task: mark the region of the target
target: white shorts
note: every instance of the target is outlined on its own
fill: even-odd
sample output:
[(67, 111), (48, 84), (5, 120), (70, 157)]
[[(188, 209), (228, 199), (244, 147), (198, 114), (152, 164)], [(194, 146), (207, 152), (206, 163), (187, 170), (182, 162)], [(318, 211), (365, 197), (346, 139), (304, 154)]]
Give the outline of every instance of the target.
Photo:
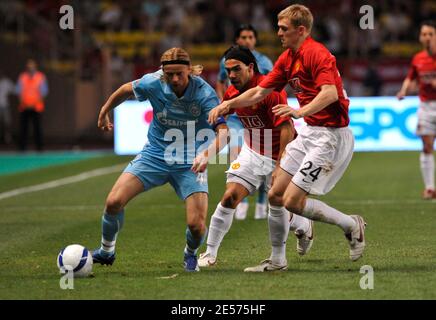
[(421, 100), (418, 112), (418, 123), (416, 133), (419, 136), (423, 136), (427, 135), (436, 136), (436, 101), (432, 101), (422, 102)]
[(264, 183), (267, 191), (271, 188), (271, 177), (276, 165), (276, 161), (268, 157), (262, 155), (254, 151), (244, 144), (238, 156), (231, 164), (228, 170), (226, 171), (227, 175), (227, 183), (237, 183), (243, 186), (252, 194)]
[(332, 189), (342, 176), (352, 158), (354, 146), (354, 138), (352, 132), (348, 127), (342, 128), (334, 128), (310, 126), (305, 126), (300, 131), (296, 139), (286, 146), (286, 153), (282, 158), (280, 164), (281, 168), (293, 176), (292, 182), (302, 189), (310, 194), (317, 195), (323, 195), (332, 190)]

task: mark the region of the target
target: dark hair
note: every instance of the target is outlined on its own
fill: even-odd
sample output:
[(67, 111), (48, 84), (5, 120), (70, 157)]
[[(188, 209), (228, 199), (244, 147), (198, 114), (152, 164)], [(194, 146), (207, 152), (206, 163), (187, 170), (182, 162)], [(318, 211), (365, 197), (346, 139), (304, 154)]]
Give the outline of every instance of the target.
[(436, 29), (436, 25), (434, 21), (432, 20), (426, 20), (422, 22), (421, 21), (420, 28), (422, 28), (424, 26), (429, 26), (435, 29)]
[(233, 59), (243, 62), (247, 66), (251, 63), (253, 63), (254, 67), (253, 67), (255, 72), (259, 74), (259, 70), (258, 68), (256, 59), (250, 49), (244, 46), (238, 45), (232, 45), (224, 54), (224, 60)]
[(257, 32), (255, 28), (250, 24), (242, 24), (236, 29), (234, 39), (235, 40), (240, 37), (241, 32), (244, 31), (251, 31), (253, 32), (256, 39), (257, 39)]

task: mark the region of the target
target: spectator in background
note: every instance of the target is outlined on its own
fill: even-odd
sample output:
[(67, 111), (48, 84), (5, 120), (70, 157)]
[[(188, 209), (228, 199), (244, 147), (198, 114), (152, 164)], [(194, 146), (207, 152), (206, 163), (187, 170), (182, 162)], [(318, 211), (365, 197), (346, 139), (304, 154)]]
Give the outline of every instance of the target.
[(103, 25), (106, 30), (111, 30), (111, 31), (115, 30), (119, 31), (121, 25), (121, 21), (122, 13), (120, 6), (118, 4), (114, 4), (110, 3), (112, 4), (105, 5), (102, 12), (100, 17), (100, 21), (101, 25)]
[(24, 152), (27, 148), (27, 144), (29, 123), (31, 120), (33, 124), (35, 144), (38, 151), (43, 151), (43, 137), (41, 124), (42, 120), (42, 114), (45, 109), (44, 100), (48, 93), (48, 86), (46, 77), (42, 72), (38, 71), (36, 61), (32, 59), (28, 59), (26, 67), (26, 71), (20, 74), (17, 85), (17, 92), (19, 96), (19, 107), (21, 127), (20, 130), (20, 149)]
[(269, 32), (273, 31), (271, 22), (268, 18), (267, 16), (266, 9), (262, 2), (261, 2), (254, 4), (254, 5), (252, 9), (252, 25), (260, 32)]
[(177, 24), (171, 24), (166, 26), (164, 30), (166, 34), (161, 40), (159, 44), (159, 47), (160, 51), (165, 51), (171, 48), (176, 47), (181, 47), (182, 45), (182, 40), (181, 31), (178, 26)]
[[(243, 46), (248, 47), (255, 57), (258, 65), (259, 70), (261, 74), (266, 74), (272, 70), (273, 64), (271, 60), (265, 55), (255, 50), (255, 48), (257, 41), (257, 31), (252, 25), (248, 24), (242, 24), (236, 29), (234, 38), (235, 44)], [(219, 72), (216, 87), (217, 94), (220, 99), (222, 99), (226, 90), (228, 86), (228, 77), (227, 73), (225, 69), (224, 60), (224, 56), (220, 62)]]
[(125, 66), (123, 58), (119, 56), (116, 50), (112, 48), (109, 64), (109, 69), (111, 73), (112, 77), (112, 82), (111, 86), (113, 90), (117, 90), (115, 89), (125, 82), (121, 81), (123, 80), (123, 72), (125, 68)]
[(15, 87), (13, 82), (2, 73), (2, 70), (0, 70), (0, 143), (4, 143), (9, 144), (12, 142), (11, 125), (11, 118), (9, 106), (8, 96), (15, 92)]

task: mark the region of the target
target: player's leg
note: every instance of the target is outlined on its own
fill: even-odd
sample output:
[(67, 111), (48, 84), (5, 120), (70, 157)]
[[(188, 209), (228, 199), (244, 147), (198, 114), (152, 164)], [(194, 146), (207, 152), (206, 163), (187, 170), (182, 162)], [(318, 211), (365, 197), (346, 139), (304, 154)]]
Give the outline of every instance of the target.
[[(229, 151), (228, 159), (230, 163), (233, 163), (237, 158), (241, 151), (242, 147), (244, 143), (244, 128), (241, 122), (236, 114), (231, 114), (227, 119), (227, 124), (230, 130), (230, 140), (228, 145)], [(247, 198), (244, 198), (237, 206), (234, 213), (235, 219), (240, 220), (245, 220), (247, 216), (249, 207), (249, 203)]]
[(335, 225), (341, 228), (350, 243), (350, 258), (354, 261), (361, 257), (365, 246), (364, 237), (364, 233), (365, 223), (360, 216), (347, 215), (317, 199), (307, 198), (307, 192), (292, 182), (291, 183), (286, 190), (284, 198), (285, 207), (295, 213), (313, 220)]
[(130, 173), (122, 173), (114, 185), (106, 200), (104, 213), (102, 217), (102, 233), (101, 246), (99, 250), (94, 251), (93, 256), (94, 262), (104, 264), (112, 264), (115, 257), (115, 248), (117, 237), (123, 226), (124, 222), (124, 208), (129, 201), (144, 190), (143, 183), (135, 176)]
[(136, 156), (125, 169), (118, 179), (107, 197), (105, 205), (105, 211), (102, 218), (102, 235), (101, 248), (93, 252), (93, 258), (94, 262), (104, 264), (112, 264), (115, 257), (115, 246), (118, 235), (123, 225), (125, 212), (124, 208), (130, 200), (140, 193), (148, 190), (156, 186), (162, 185), (168, 181), (168, 174), (165, 162), (160, 162), (154, 158), (151, 158), (146, 149)]
[(300, 135), (305, 143), (313, 146), (307, 153), (300, 166), (293, 176), (292, 181), (288, 186), (283, 197), (285, 207), (289, 210), (312, 220), (319, 221), (339, 226), (343, 231), (350, 244), (350, 258), (354, 261), (361, 257), (365, 246), (364, 235), (365, 221), (359, 216), (349, 216), (330, 206), (319, 200), (307, 198), (308, 193), (313, 194), (322, 195), (327, 193), (332, 189), (342, 176), (352, 158), (354, 143), (354, 139), (351, 131), (347, 128), (318, 130), (311, 129)]
[(435, 195), (435, 185), (434, 174), (435, 170), (433, 150), (434, 150), (434, 143), (435, 135), (422, 135), (421, 137), (423, 144), (423, 150), (420, 156), (420, 166), (423, 179), (425, 187), (423, 194), (423, 199), (432, 199)]
[[(304, 256), (310, 249), (313, 243), (313, 221), (310, 220), (300, 215), (289, 212), (284, 206), (283, 197), (287, 187), (291, 182), (293, 176), (279, 167), (275, 173), (274, 183), (269, 193), (270, 213), (269, 217), (270, 225), (270, 237), (273, 232), (277, 233), (275, 241), (277, 248), (276, 250), (281, 254), (285, 254), (285, 250), (279, 249), (281, 241), (281, 237), (280, 234), (283, 234), (282, 228), (286, 228), (288, 226), (279, 227), (281, 218), (284, 216), (289, 216), (288, 230), (293, 231), (297, 239), (297, 253)], [(277, 222), (273, 220), (277, 218)]]
[(0, 105), (0, 143), (4, 142), (5, 140), (6, 127), (5, 122), (6, 124), (5, 117), (5, 113), (6, 107)]
[(13, 142), (12, 136), (11, 123), (12, 123), (10, 110), (9, 109), (8, 107), (5, 107), (3, 110), (4, 131), (4, 140), (6, 144), (9, 144)]
[(43, 143), (42, 121), (42, 113), (37, 112), (33, 111), (32, 115), (33, 121), (33, 125), (35, 144), (36, 148), (38, 151), (42, 151), (44, 146)]
[[(197, 181), (197, 175), (188, 168), (174, 168), (170, 171), (169, 181), (180, 198), (185, 201), (186, 211), (187, 227), (185, 231), (186, 237), (186, 245), (184, 251), (184, 265), (185, 271), (199, 271), (197, 256), (197, 252), (204, 240), (207, 234), (206, 221), (208, 206), (208, 190), (207, 181)], [(205, 174), (207, 178), (207, 172)]]
[(266, 219), (267, 217), (267, 194), (266, 187), (264, 183), (262, 183), (258, 190), (257, 198), (256, 203), (255, 214), (254, 218), (257, 219)]
[(192, 194), (185, 200), (187, 225), (186, 232), (186, 245), (184, 251), (184, 255), (185, 271), (199, 271), (197, 260), (197, 253), (198, 249), (202, 244), (207, 234), (206, 220), (208, 205), (208, 194), (204, 192), (197, 192)]
[(20, 150), (23, 151), (27, 150), (28, 140), (28, 136), (29, 116), (29, 110), (25, 110), (25, 111), (20, 112)]
[[(258, 272), (282, 270), (287, 270), (286, 247), (286, 243), (288, 238), (289, 230), (296, 232), (298, 230), (298, 235), (309, 235), (306, 237), (300, 237), (297, 245), (297, 251), (306, 253), (311, 247), (313, 239), (313, 230), (311, 222), (305, 218), (291, 213), (286, 210), (283, 205), (283, 195), (288, 185), (291, 181), (292, 176), (281, 168), (277, 168), (274, 173), (274, 177), (271, 188), (268, 194), (269, 206), (268, 225), (272, 251), (270, 257), (262, 262), (258, 266), (246, 268), (244, 272)], [(308, 242), (303, 244), (303, 241)]]
[(231, 227), (235, 210), (238, 205), (243, 199), (249, 195), (249, 190), (241, 184), (232, 182), (226, 184), (226, 190), (220, 202), (217, 206), (214, 213), (211, 218), (207, 240), (207, 247), (206, 252), (200, 255), (198, 263), (200, 267), (207, 267), (215, 264), (217, 257), (220, 245), (225, 235), (227, 234)]
[[(299, 229), (311, 238), (307, 240), (312, 242), (312, 226), (305, 218), (293, 215), (284, 208), (283, 203), (283, 195), (293, 176), (288, 172), (295, 172), (298, 168), (305, 155), (303, 146), (299, 136), (286, 146), (285, 156), (281, 158), (280, 167), (273, 172), (271, 178), (271, 188), (268, 193), (269, 207), (268, 221), (269, 233), (272, 248), (272, 252), (270, 257), (257, 266), (246, 268), (244, 272), (259, 272), (281, 270), (287, 270), (286, 249), (286, 243), (291, 225), (295, 230)], [(287, 168), (287, 171), (283, 170), (282, 167)], [(305, 245), (306, 248), (310, 249), (310, 246)], [(301, 245), (297, 243), (297, 249)]]
[(434, 162), (433, 150), (434, 141), (436, 134), (436, 102), (421, 102), (417, 114), (418, 120), (416, 134), (421, 137), (423, 144), (423, 149), (420, 155), (420, 167), (425, 187), (423, 194), (423, 199), (430, 199), (434, 196), (436, 197), (435, 189), (434, 174), (435, 167)]

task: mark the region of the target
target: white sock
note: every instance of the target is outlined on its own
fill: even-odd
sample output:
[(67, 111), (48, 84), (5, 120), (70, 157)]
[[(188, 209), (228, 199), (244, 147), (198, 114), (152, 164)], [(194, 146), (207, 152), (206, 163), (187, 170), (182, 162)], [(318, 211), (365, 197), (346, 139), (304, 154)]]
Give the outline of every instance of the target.
[(287, 210), (283, 207), (276, 206), (270, 205), (269, 208), (268, 222), (269, 228), (270, 239), (272, 247), (272, 253), (270, 258), (273, 263), (282, 264), (286, 263), (286, 241), (288, 237), (290, 224), (289, 219), (289, 214)]
[(216, 257), (218, 250), (223, 239), (229, 230), (232, 224), (235, 209), (227, 208), (223, 207), (219, 202), (214, 213), (211, 218), (209, 229), (209, 232), (207, 240), (207, 252)]
[(305, 233), (309, 230), (310, 224), (310, 220), (305, 217), (296, 214), (290, 213), (291, 217), (290, 222), (290, 231), (295, 231), (299, 234), (301, 234)]
[(429, 154), (421, 153), (420, 156), (420, 163), (421, 171), (426, 189), (430, 189), (434, 190), (435, 188), (434, 171), (434, 158), (433, 154)]
[(336, 225), (343, 229), (345, 233), (349, 233), (355, 226), (355, 222), (350, 216), (343, 213), (333, 208), (318, 200), (314, 199), (306, 198), (306, 204), (303, 210), (303, 215), (308, 218), (315, 221), (319, 221), (327, 223)]

